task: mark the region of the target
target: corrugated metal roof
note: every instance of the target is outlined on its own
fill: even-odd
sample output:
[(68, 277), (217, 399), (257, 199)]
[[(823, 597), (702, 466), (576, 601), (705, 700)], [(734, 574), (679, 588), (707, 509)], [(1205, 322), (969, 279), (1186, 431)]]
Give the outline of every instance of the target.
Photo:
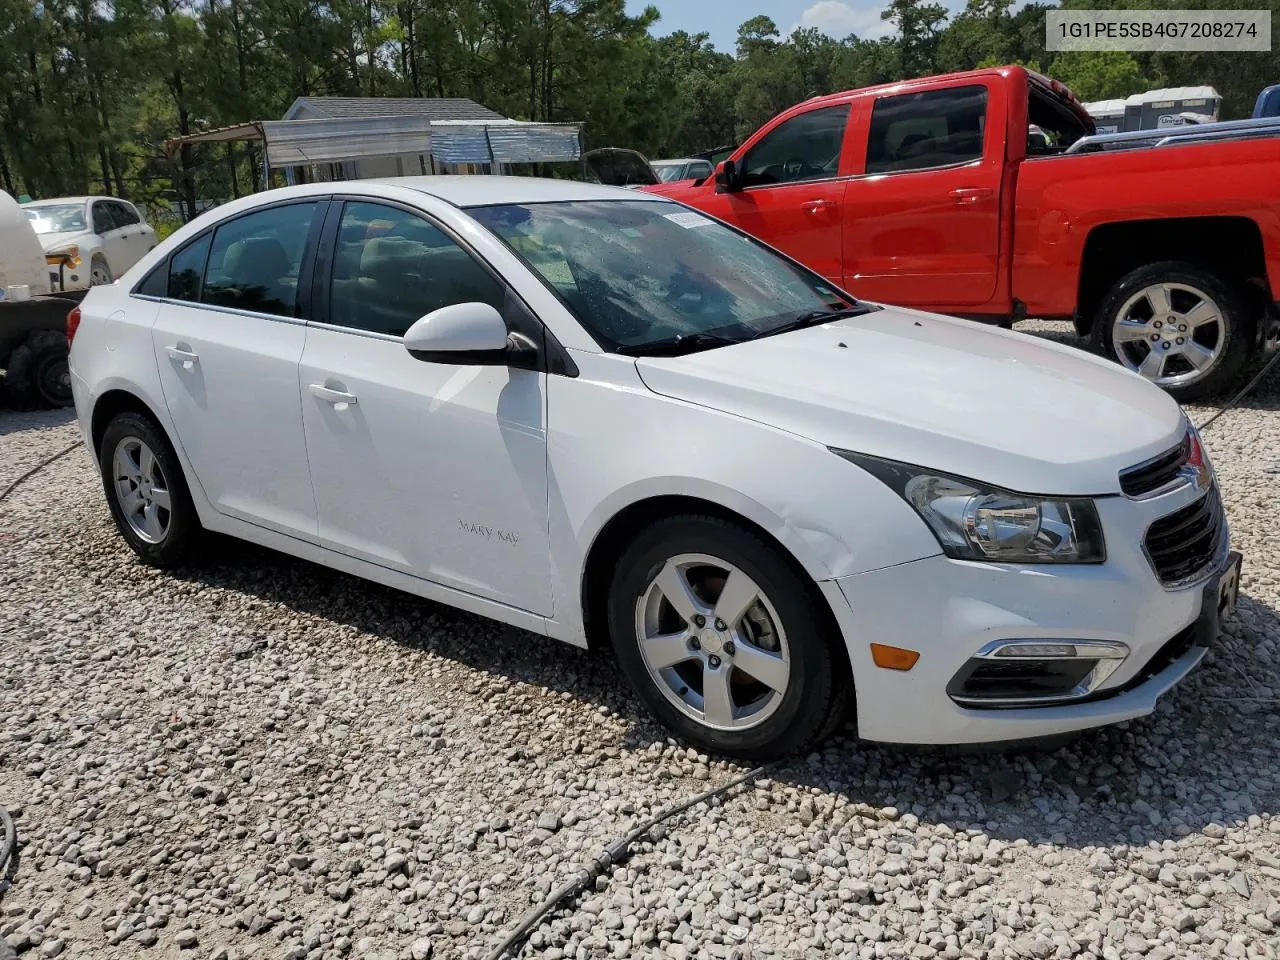
[(494, 160), (498, 162), (550, 162), (579, 160), (581, 153), (580, 124), (543, 125), (527, 124), (519, 126), (495, 125), (488, 127), (487, 134)]
[(485, 121), (504, 119), (502, 115), (467, 98), (393, 98), (299, 97), (291, 107), (285, 117), (295, 114), (301, 107), (317, 118), (332, 118), (337, 119), (394, 116), (414, 116), (436, 121), (444, 120)]

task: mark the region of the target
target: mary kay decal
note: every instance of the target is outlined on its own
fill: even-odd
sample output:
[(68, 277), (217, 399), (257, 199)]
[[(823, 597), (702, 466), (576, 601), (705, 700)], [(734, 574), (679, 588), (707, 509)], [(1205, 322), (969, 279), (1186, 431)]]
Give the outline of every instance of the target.
[(518, 533), (503, 530), (472, 521), (459, 520), (459, 527), (466, 532), (490, 540), (495, 540), (512, 545), (517, 544), (520, 538)]

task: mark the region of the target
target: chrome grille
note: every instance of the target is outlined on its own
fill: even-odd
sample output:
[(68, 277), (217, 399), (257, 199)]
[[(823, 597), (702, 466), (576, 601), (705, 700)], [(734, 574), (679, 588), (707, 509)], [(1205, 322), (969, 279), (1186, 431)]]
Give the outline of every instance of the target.
[(1140, 498), (1163, 488), (1177, 480), (1179, 476), (1179, 471), (1187, 462), (1191, 453), (1191, 439), (1189, 433), (1180, 444), (1152, 459), (1121, 471), (1119, 477), (1121, 490), (1127, 497)]
[(1146, 553), (1159, 579), (1166, 585), (1175, 585), (1192, 579), (1212, 562), (1221, 537), (1224, 512), (1215, 486), (1197, 501), (1154, 522), (1148, 530), (1144, 542)]

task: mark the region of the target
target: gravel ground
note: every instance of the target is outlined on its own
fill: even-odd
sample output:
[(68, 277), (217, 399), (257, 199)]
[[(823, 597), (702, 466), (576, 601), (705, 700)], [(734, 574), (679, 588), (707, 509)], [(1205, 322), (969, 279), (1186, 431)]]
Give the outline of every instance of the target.
[[(23, 848), (17, 881), (0, 908), (0, 937), (24, 957), (371, 958), (482, 957), (531, 904), (644, 815), (731, 777), (739, 768), (674, 745), (641, 710), (608, 660), (242, 544), (216, 543), (202, 569), (176, 577), (142, 568), (113, 531), (86, 453), (77, 449), (0, 503), (0, 805), (16, 812)], [(577, 902), (555, 912), (524, 947), (524, 957), (856, 957), (1125, 958), (1280, 957), (1280, 548), (1274, 504), (1280, 499), (1280, 373), (1261, 394), (1219, 420), (1207, 435), (1245, 567), (1240, 613), (1201, 669), (1163, 700), (1154, 716), (1038, 752), (968, 754), (894, 750), (855, 743), (848, 730), (818, 753), (675, 820)], [(77, 436), (69, 414), (0, 412), (0, 487)]]

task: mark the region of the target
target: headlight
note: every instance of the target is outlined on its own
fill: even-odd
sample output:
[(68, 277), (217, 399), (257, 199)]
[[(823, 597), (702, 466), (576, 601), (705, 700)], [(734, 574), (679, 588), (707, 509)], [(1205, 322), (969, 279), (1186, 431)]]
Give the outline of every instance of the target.
[(1091, 499), (1051, 499), (1008, 492), (920, 467), (877, 458), (831, 447), (834, 453), (875, 475), (912, 506), (931, 529), (947, 556), (957, 559), (1014, 563), (1102, 563), (1105, 559), (1105, 545), (1097, 511)]
[(56, 264), (65, 261), (72, 267), (77, 267), (81, 264), (80, 251), (78, 245), (72, 245), (57, 250), (51, 251), (46, 254), (46, 260), (51, 261)]

